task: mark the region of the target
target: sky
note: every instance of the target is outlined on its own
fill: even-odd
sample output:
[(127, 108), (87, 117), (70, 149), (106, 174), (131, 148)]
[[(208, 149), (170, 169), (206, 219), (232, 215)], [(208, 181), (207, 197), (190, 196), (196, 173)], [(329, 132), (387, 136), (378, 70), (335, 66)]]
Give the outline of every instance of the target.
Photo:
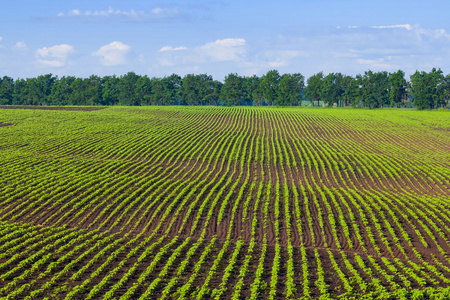
[(283, 73), (300, 73), (307, 77), (322, 71), (326, 74), (336, 72), (354, 76), (369, 70), (394, 72), (401, 68), (408, 76), (417, 71), (430, 71), (433, 67), (440, 68), (446, 75), (450, 70), (450, 0), (436, 0), (420, 1), (388, 0), (288, 0), (206, 1), (202, 0), (166, 1), (136, 0), (120, 1), (15, 0), (2, 2), (0, 13), (0, 77), (27, 78), (49, 73), (60, 76), (121, 75), (130, 71), (151, 77), (163, 77), (174, 73), (180, 75), (205, 73), (222, 82), (228, 73), (236, 73), (242, 76), (262, 75), (273, 68)]

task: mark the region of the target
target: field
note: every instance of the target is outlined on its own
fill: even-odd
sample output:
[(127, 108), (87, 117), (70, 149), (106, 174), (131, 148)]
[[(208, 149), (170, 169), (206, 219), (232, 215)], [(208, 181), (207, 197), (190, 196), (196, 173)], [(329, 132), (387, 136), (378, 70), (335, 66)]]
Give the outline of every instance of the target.
[(436, 294), (447, 298), (450, 293), (450, 111), (436, 111), (278, 108), (164, 107), (111, 107), (95, 111), (83, 110), (0, 109), (0, 297), (7, 299), (222, 299), (360, 298), (394, 299)]

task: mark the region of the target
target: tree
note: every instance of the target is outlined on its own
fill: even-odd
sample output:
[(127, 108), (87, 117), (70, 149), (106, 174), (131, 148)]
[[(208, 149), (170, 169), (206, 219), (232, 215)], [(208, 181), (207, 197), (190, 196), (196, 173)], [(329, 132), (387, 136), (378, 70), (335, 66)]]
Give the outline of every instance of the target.
[(205, 105), (203, 104), (209, 103), (210, 96), (213, 91), (213, 89), (211, 89), (211, 84), (213, 80), (212, 76), (210, 75), (204, 74), (200, 74), (196, 76), (198, 77), (199, 90), (199, 97), (200, 105)]
[(188, 105), (197, 105), (198, 103), (199, 86), (198, 85), (196, 75), (192, 74), (188, 74), (183, 78), (182, 82), (181, 93), (184, 104), (185, 103)]
[(399, 107), (400, 103), (405, 99), (406, 89), (406, 81), (404, 77), (404, 72), (400, 70), (397, 70), (399, 71), (393, 73), (389, 73), (389, 91), (388, 93), (391, 107), (392, 106)]
[(102, 82), (103, 80), (102, 104), (105, 105), (117, 105), (119, 102), (119, 95), (118, 87), (119, 81), (120, 79), (114, 75), (112, 76), (107, 76), (103, 77)]
[(164, 90), (162, 78), (157, 78), (155, 77), (151, 79), (151, 84), (150, 82), (151, 88), (151, 95), (150, 99), (152, 105), (162, 105), (165, 96), (164, 94)]
[(17, 79), (14, 84), (14, 88), (12, 96), (13, 97), (12, 104), (15, 105), (26, 105), (28, 102), (28, 88), (27, 81), (24, 79)]
[(86, 105), (85, 92), (84, 94), (85, 86), (85, 81), (81, 78), (77, 78), (71, 83), (70, 88), (72, 91), (69, 98), (71, 100), (69, 101), (70, 105)]
[(138, 98), (140, 102), (140, 105), (147, 105), (151, 104), (151, 83), (150, 78), (146, 75), (142, 76), (141, 76), (137, 79), (136, 88), (136, 98)]
[(51, 93), (49, 97), (49, 104), (54, 105), (60, 105), (58, 106), (65, 105), (70, 105), (70, 97), (73, 91), (71, 86), (73, 82), (76, 78), (73, 76), (63, 76), (55, 81), (52, 87)]
[(444, 78), (443, 87), (443, 99), (444, 103), (443, 104), (449, 108), (450, 88), (450, 74), (449, 74)]
[(258, 106), (262, 105), (263, 99), (263, 94), (261, 86), (261, 81), (259, 77), (255, 75), (254, 75), (250, 77), (244, 77), (244, 91), (245, 95), (244, 97), (246, 101), (248, 104), (252, 104)]
[(41, 75), (36, 78), (30, 82), (31, 86), (29, 90), (33, 95), (35, 105), (51, 105), (50, 95), (51, 95), (52, 88), (54, 84), (57, 79), (58, 78), (51, 75), (53, 74), (47, 74), (45, 75)]
[(2, 77), (4, 78), (0, 78), (0, 105), (11, 105), (13, 101), (14, 83), (14, 79), (10, 77), (6, 76)]
[(163, 103), (160, 104), (168, 105), (172, 105), (178, 102), (179, 102), (180, 94), (180, 90), (182, 86), (182, 79), (179, 75), (173, 74), (171, 75), (163, 78), (161, 82), (162, 86), (163, 99)]
[[(212, 98), (214, 91), (215, 84), (213, 84), (213, 79), (211, 75), (203, 74), (193, 75), (195, 74), (187, 74), (183, 79), (181, 93), (185, 102), (186, 102), (190, 105), (203, 105), (210, 102)], [(217, 98), (217, 92), (215, 96)]]
[(263, 96), (266, 100), (267, 104), (273, 105), (279, 91), (279, 85), (278, 85), (281, 77), (280, 76), (279, 72), (276, 70), (269, 70), (261, 79), (261, 87), (263, 92)]
[(293, 74), (286, 74), (282, 75), (279, 84), (278, 93), (276, 103), (278, 105), (285, 106), (290, 105), (292, 106), (301, 104), (301, 92), (304, 86), (304, 76), (299, 73)]
[(431, 87), (429, 82), (426, 81), (428, 76), (426, 72), (422, 71), (423, 72), (416, 71), (410, 78), (411, 82), (411, 86), (414, 99), (414, 103), (417, 109), (421, 110), (432, 107), (432, 98), (431, 91), (432, 87)]
[(433, 86), (433, 91), (432, 95), (433, 101), (433, 107), (431, 108), (437, 108), (444, 105), (445, 103), (445, 78), (441, 69), (436, 70), (436, 68), (433, 68), (429, 74), (432, 86)]
[(384, 105), (388, 103), (388, 92), (389, 86), (388, 73), (384, 71), (382, 72), (373, 72), (370, 70), (365, 72), (364, 76), (357, 76), (360, 86), (360, 95), (362, 99), (364, 106), (371, 108), (383, 107)]
[(92, 75), (88, 78), (84, 79), (85, 83), (85, 89), (84, 93), (86, 101), (85, 100), (85, 105), (97, 105), (101, 104), (103, 100), (102, 97), (102, 93), (103, 83), (102, 78), (96, 75)]
[(321, 99), (321, 94), (323, 86), (323, 73), (322, 71), (316, 74), (315, 74), (308, 78), (307, 82), (307, 86), (305, 90), (306, 97), (310, 100), (311, 100), (313, 104), (314, 106), (314, 101), (317, 101), (317, 106), (319, 106), (319, 102)]
[(204, 97), (205, 101), (206, 102), (210, 105), (218, 105), (220, 97), (221, 88), (223, 84), (219, 81), (213, 80), (211, 76), (209, 80), (205, 81), (204, 84), (206, 90), (207, 90), (205, 98)]
[(340, 98), (341, 102), (341, 106), (347, 106), (349, 105), (351, 100), (357, 97), (357, 93), (359, 92), (359, 88), (356, 83), (352, 76), (350, 76), (346, 75), (342, 77), (341, 83), (342, 93)]
[(376, 97), (377, 99), (377, 107), (384, 107), (384, 106), (389, 104), (389, 97), (388, 93), (389, 89), (389, 76), (388, 72), (384, 71), (380, 72), (378, 72), (374, 74), (375, 76), (374, 80)]
[(320, 92), (320, 96), (323, 102), (328, 106), (333, 106), (334, 103), (338, 101), (338, 96), (339, 98), (341, 93), (340, 91), (340, 87), (338, 84), (337, 79), (337, 75), (334, 73), (329, 73), (328, 75), (324, 77), (321, 91)]
[(243, 78), (239, 76), (235, 73), (229, 73), (225, 78), (224, 83), (221, 90), (221, 96), (225, 101), (227, 105), (241, 105), (241, 102), (245, 95), (244, 91), (243, 82)]
[(26, 90), (25, 91), (22, 95), (24, 102), (25, 105), (41, 105), (42, 103), (40, 99), (42, 99), (38, 90), (37, 78), (27, 78), (25, 81)]
[(215, 105), (219, 105), (220, 98), (221, 92), (223, 85), (223, 83), (217, 80), (214, 80), (212, 84), (213, 88), (214, 89), (212, 95), (211, 93), (211, 98)]
[(128, 72), (127, 74), (120, 76), (119, 81), (117, 86), (118, 94), (118, 99), (119, 105), (131, 106), (135, 106), (140, 105), (140, 99), (136, 96), (136, 92), (137, 82), (140, 76), (132, 72)]
[(410, 77), (411, 81), (411, 86), (413, 97), (414, 104), (419, 110), (428, 109), (432, 109), (445, 101), (445, 84), (444, 77), (441, 70), (437, 70), (433, 68), (430, 73), (417, 71)]

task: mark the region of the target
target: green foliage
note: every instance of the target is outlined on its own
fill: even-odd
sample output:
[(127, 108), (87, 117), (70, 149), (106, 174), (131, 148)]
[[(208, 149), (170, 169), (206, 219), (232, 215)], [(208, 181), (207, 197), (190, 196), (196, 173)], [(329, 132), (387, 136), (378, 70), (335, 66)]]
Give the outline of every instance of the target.
[(299, 73), (281, 75), (277, 70), (270, 70), (261, 77), (255, 75), (248, 77), (232, 73), (226, 76), (223, 83), (206, 74), (188, 74), (182, 78), (176, 74), (161, 78), (155, 77), (151, 78), (131, 72), (118, 77), (114, 75), (102, 77), (92, 75), (87, 78), (78, 78), (71, 76), (56, 77), (51, 74), (42, 75), (35, 78), (19, 79), (15, 80), (7, 76), (0, 79), (0, 105), (45, 105), (62, 106), (69, 105), (136, 106), (159, 105), (192, 105), (263, 106), (301, 106), (302, 100), (311, 101), (312, 106), (342, 107), (348, 106), (374, 108), (393, 107), (411, 107), (413, 98), (418, 109), (449, 107), (450, 91), (450, 75), (444, 76), (441, 70), (434, 69), (429, 73), (416, 71), (411, 77), (410, 83), (405, 80), (403, 71), (399, 70), (393, 73), (367, 71), (354, 77), (338, 73), (330, 73), (325, 76), (322, 71), (313, 75), (305, 81), (305, 77)]
[(391, 73), (389, 75), (389, 95), (390, 105), (393, 107), (399, 107), (399, 106), (401, 102), (406, 100), (407, 93), (406, 90), (407, 85), (406, 81), (404, 77), (405, 75), (403, 71), (399, 70), (397, 72)]
[(308, 78), (307, 82), (307, 86), (305, 90), (305, 96), (314, 103), (314, 101), (317, 101), (317, 106), (319, 106), (319, 100), (321, 100), (322, 91), (323, 87), (323, 81), (324, 75), (323, 77), (323, 72), (318, 72), (320, 73), (315, 74)]
[(0, 78), (0, 105), (12, 105), (14, 86), (14, 79), (10, 77), (6, 76), (3, 76), (3, 78)]
[(269, 70), (265, 75), (261, 77), (261, 85), (263, 96), (266, 101), (267, 105), (273, 105), (275, 104), (275, 100), (278, 96), (280, 87), (279, 86), (279, 82), (281, 78), (279, 72), (276, 70)]
[(224, 83), (221, 89), (221, 98), (225, 101), (226, 105), (230, 106), (234, 105), (235, 106), (239, 106), (245, 95), (243, 88), (244, 79), (235, 73), (229, 73), (225, 78)]
[(277, 97), (275, 103), (280, 106), (296, 106), (301, 104), (301, 92), (304, 87), (304, 79), (303, 75), (298, 73), (294, 74), (283, 74), (280, 79)]
[(389, 75), (386, 71), (380, 72), (373, 72), (369, 70), (362, 76), (360, 75), (356, 77), (360, 86), (360, 95), (365, 107), (372, 108), (381, 108), (388, 104)]
[(446, 94), (444, 90), (446, 86), (444, 82), (445, 78), (441, 70), (436, 70), (434, 67), (429, 73), (416, 71), (411, 77), (412, 92), (414, 99), (414, 103), (419, 110), (436, 108), (442, 104), (444, 100)]

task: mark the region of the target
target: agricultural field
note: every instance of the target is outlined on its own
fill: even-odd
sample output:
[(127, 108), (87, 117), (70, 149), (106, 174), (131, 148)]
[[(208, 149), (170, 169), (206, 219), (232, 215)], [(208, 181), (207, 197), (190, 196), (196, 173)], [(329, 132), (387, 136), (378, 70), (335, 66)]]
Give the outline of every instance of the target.
[(113, 107), (97, 110), (71, 108), (67, 110), (15, 109), (0, 108), (0, 298), (11, 299), (293, 299), (344, 298), (393, 299), (429, 296), (450, 297), (450, 111), (436, 111), (225, 107)]

